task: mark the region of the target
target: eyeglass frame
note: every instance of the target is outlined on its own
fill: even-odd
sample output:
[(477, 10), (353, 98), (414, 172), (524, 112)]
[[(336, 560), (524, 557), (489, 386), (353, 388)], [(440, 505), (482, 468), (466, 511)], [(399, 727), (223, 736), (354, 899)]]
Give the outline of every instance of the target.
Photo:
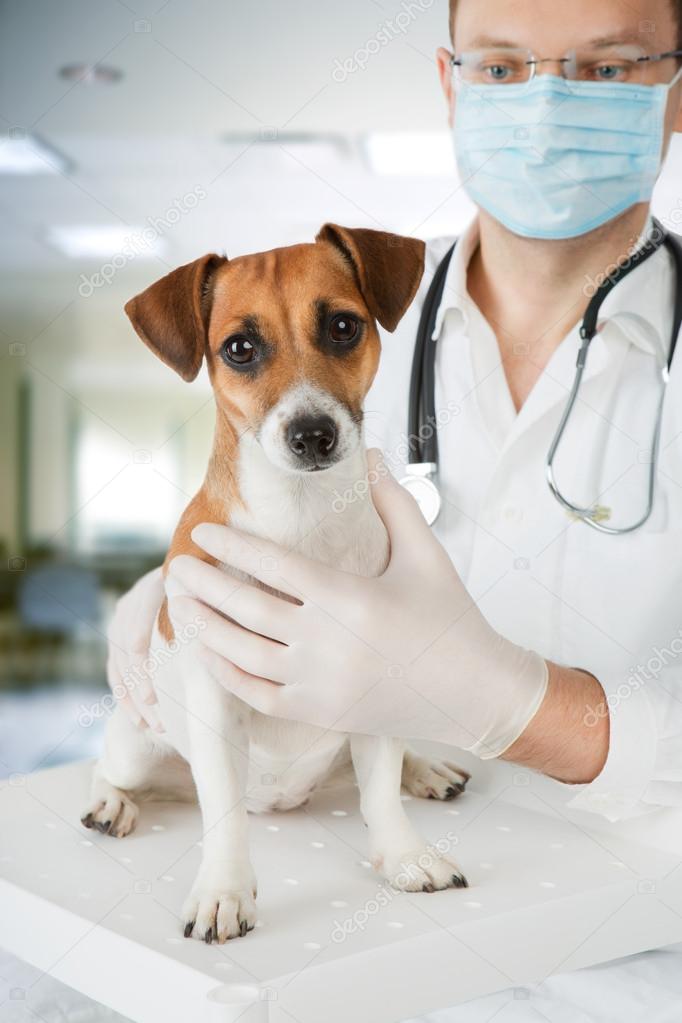
[[(532, 51), (524, 47), (494, 47), (482, 47), (469, 52), (481, 52), (487, 49), (505, 51), (527, 52), (532, 59), (525, 63), (531, 68), (528, 79), (521, 84), (529, 84), (536, 76), (538, 64), (549, 63), (558, 63), (563, 65), (571, 62), (571, 54), (575, 60), (578, 50), (572, 49), (568, 51), (566, 56), (559, 58), (536, 58)], [(658, 62), (667, 59), (678, 58), (682, 60), (682, 48), (653, 55), (643, 55), (634, 59), (632, 63)], [(462, 61), (454, 53), (449, 61), (452, 72), (457, 67), (462, 67)], [(567, 81), (573, 81), (564, 75), (561, 76)], [(669, 84), (674, 82), (676, 75)], [(493, 84), (505, 84), (503, 83), (489, 83)]]

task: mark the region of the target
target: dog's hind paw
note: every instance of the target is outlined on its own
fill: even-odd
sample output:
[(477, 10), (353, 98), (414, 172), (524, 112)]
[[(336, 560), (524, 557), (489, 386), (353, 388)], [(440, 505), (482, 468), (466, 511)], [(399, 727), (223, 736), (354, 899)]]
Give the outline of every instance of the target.
[(420, 756), (408, 750), (404, 755), (401, 786), (412, 795), (422, 798), (427, 798), (447, 801), (459, 796), (464, 790), (470, 777), (468, 773), (452, 763)]
[(185, 937), (194, 937), (209, 944), (216, 942), (221, 944), (230, 939), (245, 935), (255, 927), (256, 919), (256, 905), (253, 891), (247, 889), (231, 890), (220, 888), (205, 888), (197, 884), (185, 902), (182, 911)]
[(123, 792), (113, 786), (99, 784), (97, 795), (81, 817), (81, 822), (83, 826), (117, 838), (125, 837), (133, 830), (137, 822), (139, 812), (135, 803)]

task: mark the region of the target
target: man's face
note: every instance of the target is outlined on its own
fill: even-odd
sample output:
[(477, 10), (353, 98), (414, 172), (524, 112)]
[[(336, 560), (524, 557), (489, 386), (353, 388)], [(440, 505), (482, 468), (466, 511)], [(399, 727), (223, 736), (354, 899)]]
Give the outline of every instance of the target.
[[(528, 49), (538, 58), (560, 58), (568, 51), (588, 47), (604, 41), (638, 46), (648, 54), (657, 54), (677, 48), (678, 32), (670, 0), (599, 0), (572, 0), (560, 3), (555, 0), (458, 0), (454, 22), (454, 45), (457, 53), (503, 44)], [(666, 152), (673, 131), (682, 132), (682, 82), (678, 82), (671, 91), (668, 101), (664, 139)], [(439, 48), (437, 58), (441, 83), (448, 105), (449, 119), (451, 126), (456, 116), (456, 95), (453, 89), (449, 50)], [(645, 83), (670, 82), (679, 64), (674, 59), (646, 65)], [(537, 73), (561, 74), (561, 65), (549, 62), (538, 67)]]

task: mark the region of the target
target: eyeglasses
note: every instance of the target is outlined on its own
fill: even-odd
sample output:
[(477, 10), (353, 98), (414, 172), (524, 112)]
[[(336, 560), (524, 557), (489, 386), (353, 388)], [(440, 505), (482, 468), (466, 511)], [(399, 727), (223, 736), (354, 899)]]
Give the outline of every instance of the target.
[(462, 53), (450, 58), (455, 84), (478, 85), (492, 84), (501, 85), (513, 85), (526, 84), (534, 78), (540, 65), (558, 65), (560, 74), (566, 81), (603, 83), (656, 84), (662, 81), (669, 84), (675, 78), (675, 69), (671, 67), (669, 76), (660, 80), (655, 78), (655, 69), (660, 63), (682, 57), (682, 49), (649, 56), (638, 46), (608, 46), (568, 51), (563, 57), (537, 59), (530, 50), (500, 46), (481, 49)]

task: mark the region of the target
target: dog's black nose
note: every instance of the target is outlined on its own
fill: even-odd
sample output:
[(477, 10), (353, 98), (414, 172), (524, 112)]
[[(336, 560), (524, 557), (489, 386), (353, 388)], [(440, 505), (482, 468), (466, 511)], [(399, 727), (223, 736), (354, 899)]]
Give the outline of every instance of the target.
[(291, 451), (304, 462), (314, 464), (327, 459), (335, 447), (337, 438), (336, 428), (333, 419), (325, 414), (321, 416), (306, 416), (297, 418), (290, 423), (287, 430), (287, 442)]

